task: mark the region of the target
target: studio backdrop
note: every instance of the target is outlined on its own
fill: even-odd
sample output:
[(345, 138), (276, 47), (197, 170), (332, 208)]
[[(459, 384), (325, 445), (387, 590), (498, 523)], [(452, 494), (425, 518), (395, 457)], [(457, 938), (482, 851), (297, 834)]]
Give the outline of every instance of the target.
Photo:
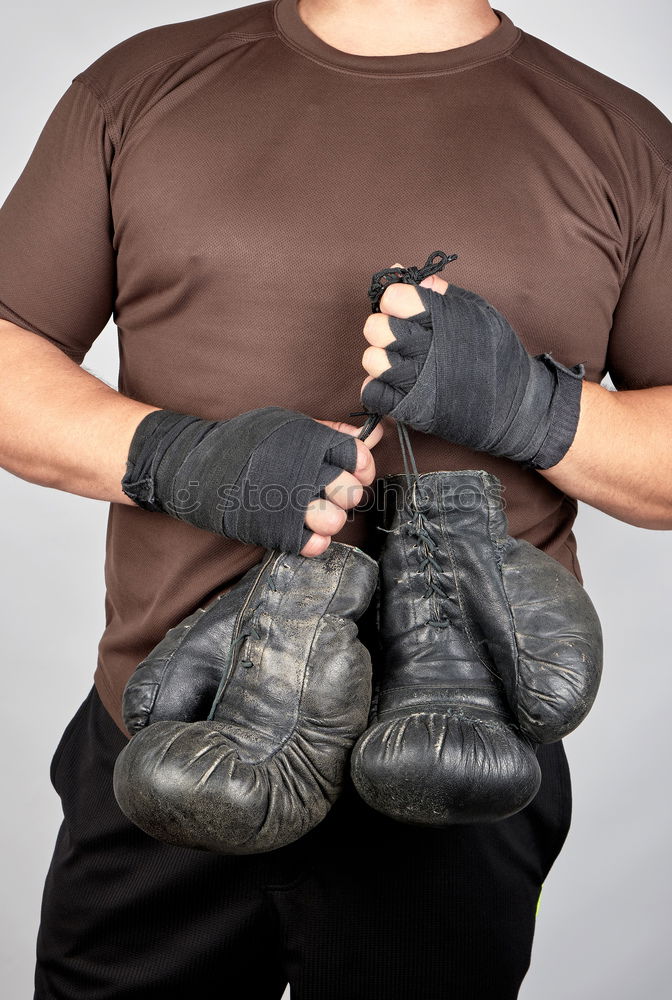
[[(636, 529), (581, 504), (575, 532), (585, 583), (602, 619), (605, 637), (605, 670), (597, 705), (585, 723), (565, 741), (573, 779), (574, 810), (571, 834), (542, 892), (531, 971), (521, 993), (522, 1000), (593, 1000), (597, 998), (667, 1000), (672, 969), (670, 950), (670, 841), (672, 826), (669, 788), (669, 706), (672, 702), (672, 533)], [(0, 631), (4, 640), (1, 744), (4, 795), (0, 859), (3, 894), (0, 939), (3, 996), (16, 1000), (32, 997), (34, 951), (42, 887), (60, 819), (60, 803), (49, 781), (49, 762), (63, 728), (90, 688), (103, 620), (103, 562), (107, 505), (27, 484), (0, 471)], [(28, 0), (7, 6), (1, 16), (2, 64), (0, 203), (22, 169), (53, 106), (74, 76), (112, 45), (145, 28), (207, 15), (243, 4), (214, 5), (203, 0), (118, 0), (112, 5), (73, 0)], [(668, 55), (672, 15), (668, 0), (592, 0), (567, 0), (563, 5), (511, 0), (502, 8), (517, 25), (645, 95), (672, 118), (672, 79)], [(90, 371), (114, 386), (117, 378), (117, 338), (111, 321), (83, 362)]]

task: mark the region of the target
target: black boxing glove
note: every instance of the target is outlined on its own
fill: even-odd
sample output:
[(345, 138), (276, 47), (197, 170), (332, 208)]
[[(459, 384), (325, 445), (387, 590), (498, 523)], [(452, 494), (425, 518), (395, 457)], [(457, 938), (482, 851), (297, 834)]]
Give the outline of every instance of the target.
[(372, 413), (387, 414), (417, 430), (494, 455), (506, 457), (537, 469), (546, 469), (558, 463), (573, 442), (578, 422), (584, 366), (566, 367), (547, 353), (531, 357), (504, 316), (478, 294), (450, 284), (444, 295), (417, 284), (416, 289), (426, 308), (408, 319), (389, 316), (388, 321), (396, 340), (385, 348), (392, 367), (365, 385), (362, 395), (363, 405)]
[(151, 411), (139, 424), (132, 439), (122, 489), (127, 496), (144, 509), (165, 513), (210, 531), (246, 542), (297, 554), (313, 533), (303, 524), (307, 505), (344, 470), (354, 472), (358, 458), (354, 437), (332, 429), (303, 414), (272, 406), (251, 411), (223, 421), (207, 420), (166, 410)]
[(366, 726), (371, 698), (371, 659), (359, 638), (356, 622), (365, 611), (375, 590), (378, 568), (375, 561), (358, 548), (334, 541), (324, 553), (312, 559), (271, 550), (228, 591), (174, 626), (130, 676), (123, 695), (123, 718), (133, 737), (116, 760), (113, 783), (117, 803), (128, 818), (148, 834), (164, 842), (226, 854), (248, 854), (274, 850), (297, 840), (321, 821), (343, 789), (352, 745)]
[(537, 744), (561, 740), (581, 723), (594, 703), (602, 672), (602, 634), (598, 615), (581, 583), (557, 561), (524, 540), (511, 537), (501, 502), (501, 482), (480, 470), (461, 470), (381, 479), (383, 527), (378, 608), (380, 649), (376, 651), (374, 696), (369, 727), (356, 744), (351, 759), (352, 778), (360, 795), (371, 807), (399, 820), (426, 825), (496, 821), (521, 810), (535, 795), (541, 778), (534, 751)]
[[(377, 604), (379, 647), (375, 649), (374, 692), (369, 726), (356, 744), (351, 757), (351, 777), (360, 796), (368, 805), (395, 820), (427, 826), (494, 822), (518, 812), (528, 804), (539, 789), (541, 774), (532, 739), (517, 727), (495, 673), (494, 664), (462, 610), (461, 575), (470, 571), (452, 551), (455, 510), (449, 509), (441, 487), (453, 481), (450, 473), (431, 473), (419, 478), (422, 485), (432, 484), (437, 498), (419, 510), (405, 475), (379, 479), (383, 535)], [(471, 557), (472, 534), (465, 532), (464, 547), (472, 565), (481, 559), (480, 549)], [(496, 572), (496, 565), (484, 565), (483, 576)], [(482, 588), (482, 600), (491, 600), (492, 589)]]

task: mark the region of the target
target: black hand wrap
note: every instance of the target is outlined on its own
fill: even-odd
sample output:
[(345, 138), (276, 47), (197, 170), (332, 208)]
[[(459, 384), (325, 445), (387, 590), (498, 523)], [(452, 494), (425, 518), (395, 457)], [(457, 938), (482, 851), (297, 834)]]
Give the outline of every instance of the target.
[(246, 542), (297, 554), (313, 533), (304, 524), (306, 508), (344, 470), (354, 473), (357, 457), (355, 438), (323, 425), (305, 415), (276, 407), (264, 407), (224, 421), (206, 420), (166, 410), (152, 411), (141, 421), (132, 440), (122, 490), (143, 509), (165, 513), (210, 531)]
[(392, 367), (366, 385), (361, 399), (371, 412), (387, 414), (416, 429), (490, 454), (507, 457), (535, 468), (547, 469), (562, 459), (575, 437), (579, 414), (583, 365), (567, 368), (547, 353), (531, 357), (505, 318), (481, 296), (450, 283), (445, 295), (419, 285), (416, 289), (426, 308), (408, 319), (387, 317), (396, 340), (385, 349)]

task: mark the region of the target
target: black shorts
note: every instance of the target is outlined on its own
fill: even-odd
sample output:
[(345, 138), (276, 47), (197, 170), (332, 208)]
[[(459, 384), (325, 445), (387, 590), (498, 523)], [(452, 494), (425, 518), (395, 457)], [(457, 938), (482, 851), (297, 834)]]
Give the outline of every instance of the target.
[(529, 964), (539, 890), (568, 833), (571, 811), (570, 775), (562, 743), (539, 748), (543, 785), (530, 807), (504, 821), (436, 830), (413, 827), (386, 819), (361, 803), (351, 785), (321, 825), (296, 843), (266, 855), (231, 857), (164, 845), (135, 828), (118, 809), (112, 790), (112, 766), (125, 741), (93, 687), (63, 733), (51, 765), (51, 780), (62, 801), (64, 817), (45, 885), (38, 941), (35, 1000), (239, 1000), (279, 1000), (289, 981), (293, 1000), (440, 1000), (514, 1000)]

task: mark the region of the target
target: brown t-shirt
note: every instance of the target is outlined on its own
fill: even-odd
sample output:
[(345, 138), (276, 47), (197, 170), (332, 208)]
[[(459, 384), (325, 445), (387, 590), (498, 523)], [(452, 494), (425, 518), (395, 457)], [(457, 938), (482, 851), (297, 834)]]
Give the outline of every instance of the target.
[[(503, 12), (496, 31), (475, 43), (443, 52), (371, 57), (344, 53), (321, 41), (299, 18), (295, 0), (270, 1), (145, 31), (114, 46), (74, 79), (52, 112), (22, 173), (0, 211), (0, 316), (42, 335), (79, 363), (112, 314), (119, 331), (121, 391), (145, 402), (208, 418), (222, 418), (272, 403), (320, 418), (341, 419), (360, 407), (362, 328), (370, 309), (366, 291), (373, 272), (396, 262), (419, 265), (436, 249), (460, 254), (442, 276), (484, 296), (505, 314), (531, 353), (549, 351), (564, 364), (585, 363), (588, 378), (599, 382), (608, 370), (618, 389), (671, 383), (672, 123), (646, 99), (516, 27)], [(103, 702), (121, 729), (120, 696), (129, 674), (169, 627), (259, 559), (261, 549), (216, 536), (162, 514), (111, 504), (106, 563), (106, 622), (95, 679)], [(420, 434), (413, 436), (420, 471), (477, 467), (495, 473), (503, 483), (511, 532), (537, 545), (580, 576), (571, 529), (577, 504), (533, 471)], [(401, 471), (396, 435), (390, 426), (376, 453), (379, 474)], [(357, 514), (339, 538), (365, 544), (370, 521)]]

